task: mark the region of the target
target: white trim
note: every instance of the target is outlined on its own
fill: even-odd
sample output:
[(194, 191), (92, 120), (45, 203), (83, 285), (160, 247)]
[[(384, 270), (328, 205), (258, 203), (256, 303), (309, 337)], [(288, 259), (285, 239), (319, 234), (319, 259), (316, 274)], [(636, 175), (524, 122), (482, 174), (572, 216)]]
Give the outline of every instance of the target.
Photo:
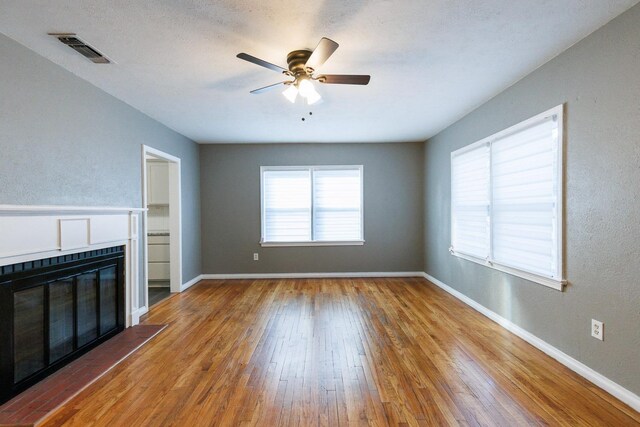
[[(168, 162), (169, 174), (169, 216), (170, 284), (171, 293), (183, 292), (182, 280), (182, 229), (181, 182), (181, 159), (172, 155), (146, 145), (142, 145), (142, 184), (143, 206), (147, 207), (147, 165), (148, 155)], [(144, 264), (143, 268), (144, 304), (148, 306), (149, 297), (148, 292), (149, 287), (148, 258), (148, 227), (147, 208), (143, 214), (143, 246)]]
[(135, 325), (139, 324), (140, 320), (140, 317), (147, 313), (149, 309), (145, 306), (132, 311), (130, 318), (131, 321), (131, 325)]
[[(63, 250), (58, 246), (54, 248), (49, 247), (36, 249), (27, 249), (17, 252), (0, 252), (0, 266), (13, 264), (41, 259), (77, 253), (83, 250), (75, 249)], [(111, 240), (92, 245), (90, 250), (97, 250), (126, 244), (127, 239), (118, 238), (120, 239)]]
[(16, 205), (2, 204), (0, 207), (0, 214), (5, 213), (13, 214), (18, 213), (63, 213), (67, 214), (76, 213), (89, 213), (96, 214), (101, 212), (108, 213), (142, 212), (148, 210), (145, 208), (123, 207), (111, 207), (89, 206), (88, 207), (78, 206), (50, 205)]
[(182, 221), (181, 186), (181, 164), (180, 160), (169, 162), (169, 222), (170, 234), (169, 238), (170, 244), (170, 284), (171, 292), (181, 292), (182, 280)]
[(360, 246), (364, 245), (365, 241), (363, 240), (359, 240), (355, 241), (312, 241), (290, 242), (260, 242), (261, 247), (297, 247), (320, 246)]
[(146, 145), (143, 145), (143, 153), (146, 160), (146, 154), (149, 154), (155, 157), (157, 157), (166, 160), (170, 162), (180, 162), (180, 158), (177, 157), (162, 151)]
[(557, 188), (557, 199), (556, 208), (557, 224), (558, 230), (556, 231), (557, 235), (558, 267), (558, 273), (560, 278), (566, 283), (566, 275), (564, 259), (565, 257), (565, 236), (564, 225), (565, 221), (564, 212), (565, 197), (564, 193), (565, 181), (565, 154), (564, 154), (566, 142), (565, 141), (564, 128), (565, 124), (564, 117), (564, 104), (561, 104), (550, 111), (555, 111), (559, 125), (557, 128), (558, 132), (558, 140), (559, 142), (557, 158), (557, 177), (558, 181)]
[(474, 256), (450, 250), (450, 253), (455, 256), (481, 265), (490, 268), (510, 274), (560, 291), (563, 291), (567, 281), (565, 280), (558, 280), (548, 277), (542, 276), (522, 270), (499, 264), (499, 263), (485, 259), (478, 258)]
[(96, 245), (92, 245), (86, 248), (63, 250), (58, 249), (30, 250), (26, 250), (23, 252), (16, 252), (15, 255), (9, 252), (7, 252), (0, 254), (0, 266), (16, 264), (23, 262), (36, 261), (40, 259), (50, 258), (67, 255), (76, 254), (81, 252), (97, 250), (108, 248), (115, 246), (123, 246), (127, 245), (129, 240), (136, 240), (124, 238), (122, 239), (114, 240)]
[[(149, 306), (148, 285), (149, 281), (148, 276), (148, 218), (147, 211), (144, 211), (142, 218), (142, 235), (140, 239), (142, 243), (143, 258), (142, 263), (143, 263), (142, 268), (143, 275), (142, 284), (145, 287), (144, 292), (144, 301), (138, 303), (140, 304), (144, 304), (145, 308)], [(142, 166), (141, 170), (142, 174), (142, 203), (145, 208), (147, 207), (147, 166), (146, 159), (147, 161), (146, 151), (149, 147), (142, 145)]]
[[(129, 277), (127, 280), (127, 294), (129, 301), (126, 305), (126, 310), (132, 313), (135, 307), (139, 309), (140, 305), (139, 296), (139, 289), (140, 285), (139, 280), (139, 237), (138, 228), (139, 214), (135, 213), (130, 213), (128, 222), (129, 242), (126, 246), (128, 267), (125, 268)], [(139, 316), (135, 321), (131, 314), (129, 326), (133, 326), (139, 324)]]
[(382, 278), (387, 277), (424, 277), (424, 272), (415, 271), (413, 272), (340, 272), (318, 273), (253, 273), (247, 274), (243, 273), (235, 274), (203, 274), (200, 276), (201, 280), (213, 280), (236, 279), (266, 279), (311, 278), (369, 278), (378, 277)]
[(197, 276), (192, 279), (181, 285), (181, 289), (180, 291), (182, 292), (201, 281), (202, 279), (203, 281), (203, 276), (202, 274)]
[(363, 165), (328, 165), (304, 165), (282, 166), (260, 166), (261, 170), (275, 170), (279, 171), (288, 170), (293, 171), (297, 170), (302, 171), (314, 169), (321, 170), (351, 170), (356, 169), (363, 168)]
[(426, 273), (422, 273), (424, 278), (442, 289), (485, 316), (540, 350), (578, 374), (633, 408), (637, 411), (640, 411), (640, 397), (634, 393), (611, 380), (536, 336), (517, 325), (511, 321), (501, 316), (460, 292), (454, 289), (430, 275)]
[[(475, 148), (480, 145), (490, 143), (494, 141), (505, 137), (518, 131), (523, 128), (526, 128), (540, 121), (551, 117), (557, 114), (559, 123), (563, 123), (563, 116), (564, 104), (560, 104), (532, 117), (509, 127), (503, 130), (481, 139), (452, 152), (452, 156), (456, 156), (470, 150)], [(562, 132), (559, 131), (559, 140), (563, 146)]]

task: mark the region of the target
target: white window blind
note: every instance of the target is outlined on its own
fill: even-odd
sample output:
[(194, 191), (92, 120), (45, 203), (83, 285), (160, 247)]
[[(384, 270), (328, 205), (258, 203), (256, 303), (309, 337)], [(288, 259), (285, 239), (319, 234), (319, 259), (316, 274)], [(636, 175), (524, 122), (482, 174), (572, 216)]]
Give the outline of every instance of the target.
[(556, 288), (561, 289), (564, 282), (562, 278), (562, 105), (479, 142), (452, 153), (451, 161), (452, 185), (451, 201), (452, 207), (452, 253)]
[(321, 241), (345, 241), (361, 239), (361, 186), (359, 169), (325, 170), (313, 170), (313, 179), (314, 189), (313, 193), (314, 221), (314, 240)]
[(274, 242), (300, 241), (311, 240), (311, 195), (310, 170), (275, 170), (273, 171), (264, 171), (262, 176), (263, 192), (263, 208), (264, 240)]
[(362, 166), (310, 166), (308, 167), (262, 167), (262, 243), (300, 244), (305, 243), (315, 244), (349, 242), (362, 242), (363, 237), (362, 228)]
[(557, 124), (552, 118), (547, 118), (515, 133), (492, 142), (492, 208), (493, 260), (502, 264), (551, 277), (558, 277), (557, 207), (555, 203), (560, 203), (557, 190), (559, 182), (557, 161), (558, 157)]
[(489, 182), (490, 157), (488, 144), (482, 144), (459, 153), (453, 153), (452, 162), (452, 245), (458, 252), (482, 258), (486, 258), (489, 254), (489, 207), (490, 203)]

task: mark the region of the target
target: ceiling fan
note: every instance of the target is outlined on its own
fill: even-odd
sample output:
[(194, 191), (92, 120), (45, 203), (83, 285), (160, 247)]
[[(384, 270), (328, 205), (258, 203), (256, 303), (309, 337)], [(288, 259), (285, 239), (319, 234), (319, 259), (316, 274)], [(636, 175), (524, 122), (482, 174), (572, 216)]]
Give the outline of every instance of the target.
[(281, 82), (251, 91), (252, 94), (259, 94), (283, 86), (289, 87), (282, 93), (290, 102), (294, 103), (298, 95), (306, 99), (309, 105), (313, 104), (321, 99), (312, 82), (316, 81), (326, 84), (338, 84), (367, 85), (370, 80), (370, 75), (315, 75), (316, 70), (323, 65), (339, 46), (335, 41), (323, 37), (314, 51), (306, 50), (294, 50), (287, 55), (288, 69), (278, 66), (245, 53), (239, 53), (237, 57), (260, 66), (279, 72), (294, 79)]

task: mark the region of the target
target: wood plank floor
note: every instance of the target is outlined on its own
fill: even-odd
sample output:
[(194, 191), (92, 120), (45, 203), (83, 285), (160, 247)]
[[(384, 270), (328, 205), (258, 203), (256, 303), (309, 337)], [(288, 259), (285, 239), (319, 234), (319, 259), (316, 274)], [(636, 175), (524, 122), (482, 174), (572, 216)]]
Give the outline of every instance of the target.
[(183, 294), (171, 297), (156, 306), (144, 323), (169, 323), (169, 327), (147, 345), (63, 407), (46, 425), (160, 426), (257, 425), (266, 426), (289, 425), (460, 425), (477, 426), (564, 425), (615, 426), (640, 425), (639, 414), (422, 278), (394, 279), (333, 279), (204, 281)]

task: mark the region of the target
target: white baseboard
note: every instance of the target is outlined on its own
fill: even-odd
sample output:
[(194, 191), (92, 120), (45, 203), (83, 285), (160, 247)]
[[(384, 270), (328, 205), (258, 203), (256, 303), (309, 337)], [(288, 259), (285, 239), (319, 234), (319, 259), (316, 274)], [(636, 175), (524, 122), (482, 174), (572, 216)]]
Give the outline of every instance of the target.
[(204, 275), (203, 276), (202, 274), (197, 276), (185, 283), (181, 285), (180, 291), (182, 292), (183, 291), (189, 288), (197, 283), (202, 280)]
[(575, 372), (638, 411), (640, 411), (640, 396), (630, 391), (587, 366), (546, 342), (505, 318), (499, 315), (458, 291), (426, 273), (423, 273), (423, 277), (434, 284), (484, 315), (537, 348)]
[(138, 324), (139, 324), (140, 317), (148, 312), (148, 307), (144, 306), (134, 310), (130, 315), (129, 327), (130, 326), (134, 326)]
[(299, 278), (353, 278), (388, 277), (424, 277), (424, 272), (331, 272), (329, 273), (267, 273), (245, 274), (204, 274), (200, 276), (202, 280), (240, 279), (276, 279)]

